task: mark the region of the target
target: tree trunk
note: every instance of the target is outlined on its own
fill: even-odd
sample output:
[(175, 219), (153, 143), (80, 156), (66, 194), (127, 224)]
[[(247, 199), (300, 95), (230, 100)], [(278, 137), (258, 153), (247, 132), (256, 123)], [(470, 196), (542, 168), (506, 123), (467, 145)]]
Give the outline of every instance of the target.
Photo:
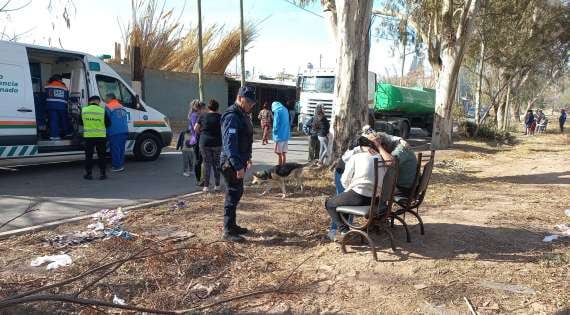
[(453, 125), (452, 116), (452, 108), (457, 85), (457, 81), (460, 68), (463, 58), (466, 44), (471, 34), (473, 22), (479, 8), (480, 0), (469, 0), (465, 1), (457, 29), (453, 28), (453, 0), (446, 0), (442, 2), (442, 30), (440, 36), (441, 40), (440, 59), (442, 64), (435, 64), (430, 60), (437, 80), (436, 89), (436, 97), (434, 121), (431, 145), (432, 149), (445, 149), (450, 147), (452, 143), (452, 129)]
[(484, 70), (485, 48), (485, 44), (483, 40), (481, 40), (479, 61), (478, 70), (478, 77), (476, 89), (475, 102), (475, 122), (478, 127), (480, 125), (481, 117), (480, 110), (481, 112), (481, 99), (482, 95), (483, 75)]
[(496, 109), (496, 115), (495, 120), (497, 128), (497, 129), (502, 130), (504, 129), (504, 125), (506, 112), (506, 103), (507, 97), (506, 93), (503, 93), (500, 97)]
[(448, 148), (452, 143), (452, 132), (453, 122), (451, 114), (457, 82), (458, 72), (453, 70), (453, 66), (456, 61), (454, 57), (450, 53), (446, 53), (442, 59), (442, 65), (436, 85), (436, 94), (435, 111), (432, 138), (432, 148), (437, 149), (441, 149)]
[(517, 102), (514, 108), (513, 117), (516, 123), (521, 123), (520, 112), (520, 110), (521, 106), (519, 102)]
[(335, 83), (335, 96), (336, 103), (333, 124), (334, 136), (333, 157), (339, 157), (348, 147), (349, 142), (361, 131), (362, 125), (366, 124), (368, 109), (367, 102), (368, 86), (367, 82), (370, 40), (369, 36), (372, 4), (374, 0), (335, 0), (337, 31), (336, 32), (337, 56), (337, 64), (336, 73), (339, 74)]

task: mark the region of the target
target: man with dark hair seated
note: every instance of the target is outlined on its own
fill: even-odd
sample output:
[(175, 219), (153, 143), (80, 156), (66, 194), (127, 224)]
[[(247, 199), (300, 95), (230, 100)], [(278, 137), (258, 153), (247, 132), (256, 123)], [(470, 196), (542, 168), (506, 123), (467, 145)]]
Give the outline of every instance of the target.
[(373, 141), (377, 146), (381, 146), (387, 152), (394, 157), (398, 158), (398, 177), (396, 186), (397, 190), (395, 194), (407, 196), (411, 191), (413, 187), (418, 162), (414, 152), (406, 141), (399, 137), (392, 136), (382, 132), (376, 132), (370, 129), (365, 129), (363, 135)]

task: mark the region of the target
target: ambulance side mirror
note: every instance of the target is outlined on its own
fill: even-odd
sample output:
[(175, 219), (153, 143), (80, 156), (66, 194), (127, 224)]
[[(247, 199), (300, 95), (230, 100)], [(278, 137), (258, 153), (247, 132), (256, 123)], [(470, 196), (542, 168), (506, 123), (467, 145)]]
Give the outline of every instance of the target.
[(135, 97), (135, 108), (140, 111), (146, 111), (146, 110), (142, 104), (141, 105), (140, 97), (141, 96), (137, 95)]

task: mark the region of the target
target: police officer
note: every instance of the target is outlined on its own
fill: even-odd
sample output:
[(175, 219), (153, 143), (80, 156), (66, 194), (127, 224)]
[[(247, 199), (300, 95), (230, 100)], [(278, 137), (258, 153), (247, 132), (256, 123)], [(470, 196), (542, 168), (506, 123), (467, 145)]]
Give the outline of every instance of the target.
[(245, 241), (241, 235), (246, 234), (248, 230), (236, 224), (236, 209), (243, 194), (243, 181), (246, 171), (251, 165), (251, 161), (253, 137), (253, 127), (248, 115), (253, 108), (256, 102), (255, 89), (249, 86), (242, 86), (239, 90), (235, 103), (228, 108), (221, 118), (222, 128), (222, 142), (223, 148), (221, 156), (222, 172), (227, 184), (227, 189), (224, 206), (224, 229), (223, 238), (229, 241), (236, 242)]
[(46, 107), (48, 114), (50, 133), (50, 140), (61, 140), (60, 135), (62, 128), (65, 136), (70, 136), (72, 132), (68, 115), (68, 103), (69, 93), (67, 87), (62, 81), (62, 76), (57, 74), (51, 77), (45, 87), (46, 97)]
[(84, 129), (83, 135), (85, 142), (85, 173), (84, 178), (88, 180), (93, 179), (92, 175), (93, 161), (93, 154), (96, 149), (98, 158), (98, 163), (100, 171), (100, 180), (106, 179), (106, 167), (105, 163), (106, 145), (106, 128), (111, 126), (111, 121), (108, 113), (103, 106), (100, 106), (101, 100), (99, 96), (93, 96), (88, 99), (88, 105), (82, 108), (81, 116)]

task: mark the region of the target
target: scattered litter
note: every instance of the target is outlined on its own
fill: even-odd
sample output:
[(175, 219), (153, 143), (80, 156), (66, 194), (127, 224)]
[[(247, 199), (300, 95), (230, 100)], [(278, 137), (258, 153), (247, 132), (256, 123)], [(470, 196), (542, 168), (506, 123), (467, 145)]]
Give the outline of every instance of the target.
[(487, 281), (481, 281), (480, 283), (479, 281), (479, 286), (487, 288), (496, 289), (498, 289), (515, 293), (526, 294), (535, 294), (536, 292), (534, 289), (519, 285), (515, 285), (499, 283)]
[(107, 223), (107, 225), (114, 226), (118, 224), (125, 217), (125, 213), (122, 211), (122, 207), (118, 207), (117, 209), (104, 209), (100, 211), (93, 215), (93, 218), (99, 221), (102, 221)]
[(69, 246), (73, 246), (85, 244), (104, 237), (104, 234), (99, 231), (91, 230), (93, 231), (79, 232), (75, 232), (66, 234), (56, 235), (52, 237), (46, 238), (46, 240), (49, 244), (51, 246), (58, 248), (63, 248)]
[(86, 227), (89, 229), (95, 231), (100, 231), (104, 230), (104, 224), (102, 222), (98, 222), (96, 223), (90, 224)]
[(181, 230), (179, 228), (170, 226), (163, 226), (154, 228), (150, 231), (146, 231), (142, 233), (142, 236), (153, 239), (157, 241), (165, 241), (180, 242), (196, 236), (193, 232)]
[(199, 283), (195, 285), (194, 285), (192, 289), (199, 298), (204, 299), (210, 296), (216, 287), (216, 285), (212, 284), (208, 286)]
[(133, 237), (128, 231), (120, 229), (105, 229), (104, 232), (107, 237), (118, 237), (122, 238), (126, 240), (131, 240), (134, 238)]
[(570, 217), (570, 209), (566, 209), (564, 212), (566, 216)]
[(414, 285), (414, 288), (417, 290), (421, 290), (427, 288), (428, 286), (424, 284), (418, 284)]
[(559, 238), (561, 236), (557, 235), (549, 235), (544, 237), (543, 242), (550, 242)]
[(113, 303), (115, 304), (122, 305), (126, 305), (125, 300), (120, 298), (116, 295), (114, 295), (113, 299)]
[(187, 204), (185, 200), (177, 200), (175, 204), (172, 205), (168, 208), (172, 211), (179, 210), (187, 208)]
[(568, 236), (570, 236), (570, 224), (562, 223), (564, 224), (559, 224), (555, 226), (555, 229), (561, 232), (561, 235)]
[(45, 256), (44, 256), (33, 259), (30, 264), (33, 267), (38, 267), (44, 264), (44, 263), (48, 263), (47, 267), (46, 268), (47, 270), (56, 269), (60, 267), (67, 266), (71, 264), (72, 260), (70, 256), (66, 254), (61, 255)]

